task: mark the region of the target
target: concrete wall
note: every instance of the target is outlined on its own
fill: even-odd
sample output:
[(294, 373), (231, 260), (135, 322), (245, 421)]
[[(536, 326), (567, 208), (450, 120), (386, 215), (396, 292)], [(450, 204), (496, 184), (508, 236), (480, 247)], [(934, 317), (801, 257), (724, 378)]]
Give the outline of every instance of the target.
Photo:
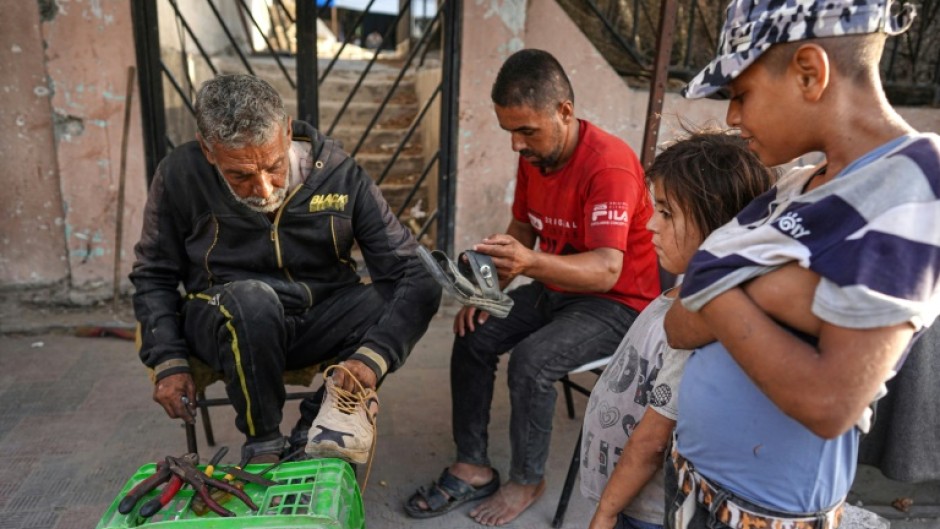
[(0, 85), (3, 102), (0, 106), (0, 175), (3, 190), (0, 194), (0, 287), (26, 284), (45, 285), (63, 282), (69, 273), (65, 256), (64, 215), (56, 162), (51, 109), (51, 84), (45, 73), (39, 10), (35, 2), (8, 2), (0, 19), (0, 71), (4, 72)]
[[(460, 87), (459, 156), (458, 164), (455, 251), (462, 251), (488, 234), (505, 230), (509, 222), (517, 156), (511, 151), (509, 134), (499, 129), (489, 97), (490, 87), (502, 62), (513, 52), (525, 47), (545, 49), (557, 57), (568, 73), (574, 87), (576, 114), (619, 136), (637, 152), (641, 150), (648, 97), (647, 92), (630, 89), (600, 55), (554, 0), (465, 0), (463, 9), (462, 62)], [(671, 92), (665, 98), (659, 142), (668, 141), (681, 131), (680, 119), (692, 124), (703, 125), (711, 122), (724, 125), (725, 102), (705, 100), (688, 101)], [(940, 131), (940, 109), (902, 108), (898, 111), (915, 127), (923, 131)]]
[[(434, 153), (439, 150), (440, 140), (440, 95), (439, 93), (434, 102), (429, 108), (422, 121), (420, 128), (422, 151), (424, 155), (424, 160), (422, 166), (430, 160)], [(441, 69), (439, 65), (432, 65), (419, 69), (415, 76), (415, 87), (419, 105), (423, 105), (432, 95), (441, 81)], [(420, 209), (424, 214), (429, 215), (438, 208), (438, 181), (435, 177), (438, 173), (438, 164), (436, 161), (429, 171), (427, 181), (427, 193), (428, 199)], [(422, 242), (430, 243), (436, 240), (437, 232), (433, 227)], [(427, 221), (427, 217), (418, 219), (421, 226)]]
[(114, 251), (121, 251), (120, 272), (125, 286), (132, 259), (132, 244), (139, 238), (145, 183), (138, 97), (134, 96), (128, 146), (123, 241), (115, 242), (117, 199), (128, 67), (136, 65), (128, 0), (77, 0), (62, 2), (44, 1), (5, 2), (6, 10), (0, 20), (0, 67), (4, 72), (4, 98), (0, 111), (4, 120), (2, 148), (8, 156), (0, 156), (0, 171), (4, 184), (0, 284), (5, 290), (56, 284), (54, 300), (84, 303), (110, 294), (114, 272)]

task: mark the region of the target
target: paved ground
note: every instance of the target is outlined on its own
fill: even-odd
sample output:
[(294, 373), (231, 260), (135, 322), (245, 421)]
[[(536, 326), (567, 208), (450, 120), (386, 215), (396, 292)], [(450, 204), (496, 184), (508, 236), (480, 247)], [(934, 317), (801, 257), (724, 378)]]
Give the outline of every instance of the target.
[[(129, 476), (142, 464), (185, 451), (184, 432), (150, 400), (151, 385), (130, 341), (109, 337), (88, 338), (75, 336), (75, 329), (83, 325), (131, 320), (126, 306), (116, 313), (102, 307), (76, 311), (39, 310), (0, 306), (0, 528), (93, 528)], [(410, 520), (402, 512), (400, 504), (418, 486), (438, 475), (451, 458), (448, 363), (452, 309), (445, 307), (402, 371), (389, 378), (380, 395), (382, 401), (377, 452), (369, 487), (364, 496), (367, 526), (371, 529), (410, 528), (477, 528), (464, 507), (444, 517), (423, 521)], [(893, 527), (914, 528), (940, 527), (940, 482), (901, 484), (884, 479), (875, 469), (862, 467), (850, 498), (889, 519)], [(541, 501), (510, 526), (521, 529), (549, 527), (580, 424), (567, 418), (561, 400), (557, 410), (548, 473), (549, 488)], [(491, 432), (493, 461), (504, 474), (508, 469), (508, 408), (504, 377), (499, 378)], [(232, 425), (231, 411), (214, 407), (212, 414), (218, 443), (233, 449), (225, 462), (234, 462), (242, 441)], [(593, 508), (575, 491), (564, 527), (585, 527)], [(903, 496), (914, 500), (907, 515), (891, 507), (891, 502)], [(296, 403), (289, 403), (283, 429), (288, 430), (297, 416)], [(201, 453), (211, 453), (200, 433)], [(216, 384), (209, 393), (221, 396), (221, 386)], [(586, 400), (576, 396), (576, 403), (582, 410)]]

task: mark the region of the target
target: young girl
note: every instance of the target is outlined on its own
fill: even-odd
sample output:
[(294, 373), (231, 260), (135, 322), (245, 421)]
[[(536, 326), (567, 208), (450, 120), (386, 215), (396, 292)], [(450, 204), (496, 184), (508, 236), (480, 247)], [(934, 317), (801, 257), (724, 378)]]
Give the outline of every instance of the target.
[[(667, 345), (662, 320), (679, 291), (675, 286), (657, 298), (643, 311), (624, 338), (591, 394), (583, 426), (582, 447), (581, 489), (584, 496), (599, 502), (590, 529), (613, 528), (660, 529), (664, 520), (663, 460), (676, 420), (679, 381), (690, 351), (672, 349)], [(771, 187), (774, 175), (747, 148), (743, 139), (724, 131), (707, 130), (692, 133), (658, 155), (647, 174), (655, 202), (655, 213), (648, 223), (661, 267), (672, 274), (681, 275), (695, 251), (710, 232), (730, 220), (751, 200)]]

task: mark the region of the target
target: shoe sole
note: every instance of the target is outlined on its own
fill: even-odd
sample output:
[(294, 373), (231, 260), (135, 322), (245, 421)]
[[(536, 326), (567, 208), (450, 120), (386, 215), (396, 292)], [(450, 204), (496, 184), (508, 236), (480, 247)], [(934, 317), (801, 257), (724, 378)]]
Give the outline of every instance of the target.
[(351, 452), (334, 444), (328, 443), (320, 443), (316, 444), (308, 444), (305, 449), (305, 453), (312, 458), (335, 458), (344, 460), (356, 464), (365, 464), (368, 460), (368, 452)]

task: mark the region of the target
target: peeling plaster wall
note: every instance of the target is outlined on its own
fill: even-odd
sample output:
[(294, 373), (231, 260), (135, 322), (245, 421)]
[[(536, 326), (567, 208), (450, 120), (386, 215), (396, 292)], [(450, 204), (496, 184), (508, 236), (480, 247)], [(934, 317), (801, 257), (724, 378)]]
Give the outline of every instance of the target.
[[(64, 220), (56, 237), (65, 238), (61, 247), (67, 262), (70, 285), (66, 300), (83, 302), (110, 295), (114, 272), (114, 251), (121, 251), (121, 282), (125, 287), (133, 258), (132, 247), (139, 236), (142, 212), (146, 191), (138, 93), (135, 88), (128, 139), (123, 238), (119, 245), (115, 240), (117, 204), (128, 67), (136, 63), (129, 2), (125, 0), (43, 0), (39, 3), (46, 15), (41, 26), (42, 43), (45, 47), (45, 67), (51, 91), (51, 117), (55, 140), (55, 153), (46, 153), (49, 159), (57, 162)], [(35, 2), (22, 2), (22, 9), (37, 9)]]
[(35, 2), (7, 2), (0, 20), (0, 69), (3, 73), (0, 85), (0, 163), (0, 178), (3, 190), (0, 194), (0, 289), (23, 284), (47, 285), (61, 282), (67, 277), (68, 269), (64, 254), (65, 243), (63, 233), (64, 219), (55, 157), (49, 83), (43, 67), (43, 49), (40, 34), (40, 11)]
[(524, 47), (526, 0), (466, 0), (463, 4), (462, 50), (459, 95), (457, 205), (455, 215), (454, 251), (458, 252), (468, 248), (485, 235), (506, 230), (510, 218), (509, 207), (512, 200), (517, 156), (511, 151), (509, 135), (499, 128), (490, 99), (490, 89), (499, 67), (510, 54)]
[[(572, 81), (576, 103), (576, 115), (589, 120), (623, 139), (638, 153), (642, 147), (648, 92), (632, 89), (619, 77), (554, 0), (467, 0), (463, 5), (462, 51), (460, 81), (458, 139), (458, 161), (455, 252), (463, 251), (490, 233), (504, 231), (509, 222), (517, 159), (510, 147), (510, 136), (499, 128), (490, 100), (490, 88), (503, 61), (513, 52), (525, 47), (545, 49), (557, 57)], [(724, 124), (726, 102), (703, 100), (688, 101), (673, 92), (665, 97), (659, 143), (673, 139), (683, 130), (678, 119), (693, 125)], [(918, 108), (899, 108), (898, 112), (918, 130), (940, 132), (940, 109)]]
[(112, 286), (114, 253), (118, 247), (124, 256), (121, 262), (123, 283), (132, 262), (132, 246), (139, 236), (145, 189), (144, 166), (138, 103), (140, 97), (134, 97), (129, 134), (124, 217), (124, 240), (116, 244), (116, 217), (122, 135), (126, 96), (127, 69), (136, 63), (129, 3), (125, 0), (74, 0), (69, 2), (59, 1), (57, 16), (41, 25), (46, 46), (46, 69), (53, 85), (52, 107), (56, 126), (57, 154), (65, 212), (65, 238), (72, 288), (85, 291)]

